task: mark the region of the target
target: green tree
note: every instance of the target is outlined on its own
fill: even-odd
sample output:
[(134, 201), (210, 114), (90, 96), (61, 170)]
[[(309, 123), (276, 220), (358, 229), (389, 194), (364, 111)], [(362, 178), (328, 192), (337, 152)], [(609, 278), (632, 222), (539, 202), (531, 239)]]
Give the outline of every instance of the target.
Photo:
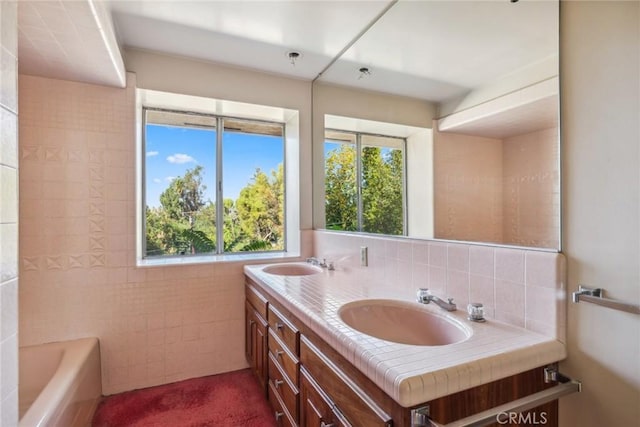
[(202, 166), (196, 166), (195, 168), (187, 170), (183, 176), (175, 178), (168, 187), (160, 196), (160, 207), (146, 209), (147, 255), (175, 254), (209, 252), (215, 249), (215, 215), (210, 214), (216, 210), (211, 201), (205, 201), (203, 196), (206, 187), (202, 182)]
[(363, 147), (362, 162), (363, 178), (362, 189), (363, 211), (363, 231), (375, 233), (398, 235), (403, 233), (403, 218), (402, 151), (394, 149), (390, 150), (367, 146)]
[[(193, 169), (187, 170), (183, 176), (176, 178), (160, 196), (160, 207), (146, 207), (146, 242), (147, 254), (152, 256), (168, 254), (203, 253), (216, 251), (216, 204), (204, 199), (205, 186), (202, 182), (202, 166)], [(250, 183), (241, 190), (238, 200), (227, 199), (223, 200), (223, 218), (224, 252), (233, 252), (259, 250), (275, 250), (284, 248), (284, 171), (282, 164), (269, 175), (257, 169)]]
[(325, 161), (325, 214), (326, 228), (331, 229), (349, 231), (354, 231), (358, 230), (357, 207), (356, 162), (356, 151), (353, 145), (343, 144), (337, 149), (331, 150), (328, 154)]
[(191, 225), (196, 214), (205, 204), (203, 196), (206, 187), (202, 182), (202, 166), (198, 165), (193, 169), (187, 170), (184, 176), (175, 178), (164, 192), (160, 196), (160, 202), (167, 215), (174, 220), (187, 219)]
[[(403, 155), (401, 150), (369, 146), (363, 146), (361, 155), (362, 171), (361, 185), (362, 211), (362, 227), (360, 231), (375, 233), (398, 235), (403, 234), (403, 162)], [(356, 180), (356, 151), (354, 145), (344, 144), (338, 148), (328, 152), (325, 162), (325, 215), (327, 228), (350, 231), (358, 231), (358, 204)]]
[(258, 168), (254, 174), (250, 183), (242, 189), (235, 206), (240, 228), (243, 235), (241, 243), (245, 246), (252, 247), (260, 246), (260, 242), (267, 243), (273, 249), (284, 249), (284, 173), (283, 166), (281, 163), (275, 171), (272, 171), (270, 177)]

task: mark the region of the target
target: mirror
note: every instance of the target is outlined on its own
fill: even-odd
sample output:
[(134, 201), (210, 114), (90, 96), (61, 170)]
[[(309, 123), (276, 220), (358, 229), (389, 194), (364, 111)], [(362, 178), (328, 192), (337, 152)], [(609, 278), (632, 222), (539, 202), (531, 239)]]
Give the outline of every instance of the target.
[(313, 83), (313, 154), (314, 228), (399, 235), (415, 238), (455, 240), (552, 250), (560, 250), (559, 56), (559, 5), (557, 1), (397, 1)]

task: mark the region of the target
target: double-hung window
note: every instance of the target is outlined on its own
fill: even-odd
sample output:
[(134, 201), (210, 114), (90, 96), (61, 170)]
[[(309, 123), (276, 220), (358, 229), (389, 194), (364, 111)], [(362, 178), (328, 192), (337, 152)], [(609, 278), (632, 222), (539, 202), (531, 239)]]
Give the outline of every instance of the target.
[(325, 190), (325, 220), (327, 229), (397, 235), (406, 235), (406, 195), (405, 162), (406, 142), (404, 138), (332, 129), (326, 129), (324, 142)]
[(285, 125), (279, 122), (252, 120), (208, 114), (152, 108), (143, 108), (143, 226), (144, 232), (142, 257), (176, 256), (277, 251), (285, 251), (285, 182), (284, 177)]

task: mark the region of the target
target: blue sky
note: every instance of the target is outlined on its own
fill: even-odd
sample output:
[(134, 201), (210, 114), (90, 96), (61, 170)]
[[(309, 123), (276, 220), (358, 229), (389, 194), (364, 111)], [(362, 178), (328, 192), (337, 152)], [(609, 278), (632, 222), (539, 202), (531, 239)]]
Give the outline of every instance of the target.
[[(175, 177), (182, 176), (186, 171), (199, 165), (203, 166), (203, 182), (206, 186), (205, 199), (215, 200), (216, 129), (183, 128), (148, 124), (146, 128), (145, 155), (146, 153), (146, 201), (148, 206), (159, 206), (159, 196), (170, 184)], [(236, 200), (242, 188), (249, 183), (257, 167), (268, 173), (276, 168), (283, 160), (283, 138), (271, 136), (225, 132), (223, 139), (223, 185), (224, 197)]]

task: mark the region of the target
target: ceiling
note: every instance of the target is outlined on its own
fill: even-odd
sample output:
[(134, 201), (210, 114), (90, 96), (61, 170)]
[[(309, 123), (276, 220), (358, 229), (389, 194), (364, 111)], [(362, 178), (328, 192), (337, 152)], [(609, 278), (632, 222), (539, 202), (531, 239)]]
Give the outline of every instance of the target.
[(73, 1), (51, 0), (47, 1), (19, 1), (18, 6), (18, 49), (19, 73), (44, 76), (52, 78), (123, 87), (125, 83), (125, 69), (116, 39), (110, 14), (103, 4), (89, 0)]
[[(187, 57), (311, 81), (319, 76), (321, 81), (408, 96), (438, 102), (462, 95), (477, 86), (557, 54), (557, 10), (549, 16), (558, 3), (536, 0), (512, 3), (507, 0), (473, 1), (315, 1), (293, 0), (279, 1), (75, 0), (19, 1), (19, 73), (109, 85), (124, 86), (125, 66), (120, 52), (124, 47), (142, 49)], [(293, 50), (302, 55), (293, 65), (287, 55)], [(371, 75), (361, 79), (358, 69), (365, 66), (371, 70)]]

